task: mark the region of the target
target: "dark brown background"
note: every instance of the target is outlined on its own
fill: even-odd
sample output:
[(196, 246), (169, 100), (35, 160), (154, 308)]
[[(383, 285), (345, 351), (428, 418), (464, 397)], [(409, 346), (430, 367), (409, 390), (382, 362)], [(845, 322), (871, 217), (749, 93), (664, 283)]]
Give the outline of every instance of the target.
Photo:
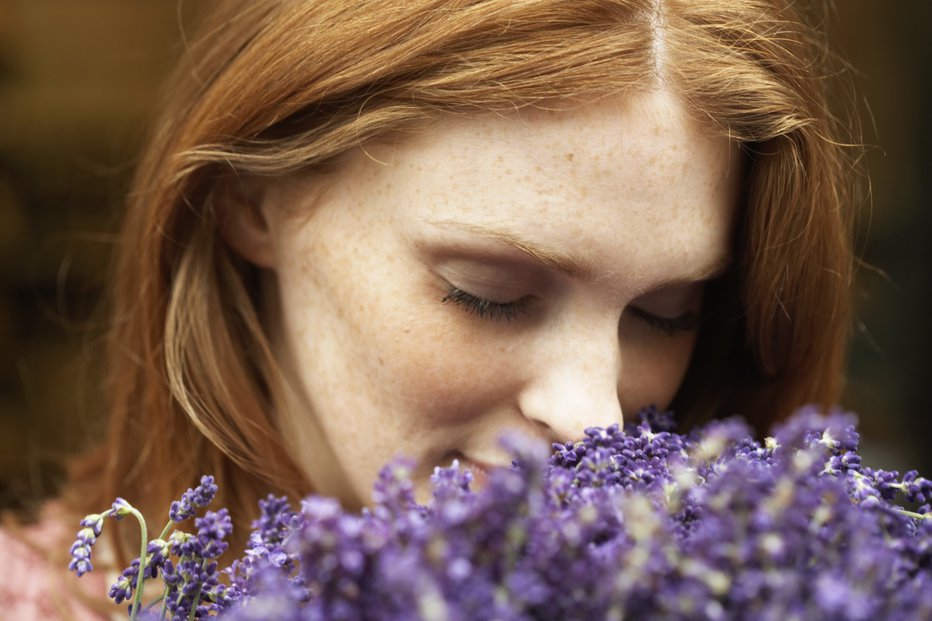
[[(182, 48), (179, 34), (190, 5), (176, 0), (0, 0), (0, 377), (0, 506), (13, 506), (51, 490), (57, 475), (54, 462), (100, 435), (97, 363), (102, 325), (98, 314), (116, 222), (143, 132), (154, 111), (159, 85)], [(861, 213), (858, 234), (860, 254), (873, 268), (860, 271), (858, 290), (859, 330), (852, 353), (846, 406), (860, 412), (866, 463), (877, 467), (918, 468), (932, 476), (932, 417), (924, 392), (932, 359), (932, 300), (928, 283), (932, 282), (932, 119), (932, 3), (925, 0), (840, 0), (827, 27), (838, 48), (859, 72), (855, 78), (866, 103), (861, 106), (872, 186), (873, 206)]]

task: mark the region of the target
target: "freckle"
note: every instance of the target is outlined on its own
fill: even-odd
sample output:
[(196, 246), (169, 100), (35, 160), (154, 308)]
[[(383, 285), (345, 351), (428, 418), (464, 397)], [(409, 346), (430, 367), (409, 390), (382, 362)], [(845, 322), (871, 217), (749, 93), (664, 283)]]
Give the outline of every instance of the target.
[(565, 155), (567, 161), (572, 162), (574, 161), (575, 154), (571, 152)]
[(382, 356), (378, 356), (378, 362), (379, 366), (384, 367), (385, 364)]
[(505, 168), (504, 171), (505, 174), (509, 176), (512, 174), (512, 170), (509, 168)]

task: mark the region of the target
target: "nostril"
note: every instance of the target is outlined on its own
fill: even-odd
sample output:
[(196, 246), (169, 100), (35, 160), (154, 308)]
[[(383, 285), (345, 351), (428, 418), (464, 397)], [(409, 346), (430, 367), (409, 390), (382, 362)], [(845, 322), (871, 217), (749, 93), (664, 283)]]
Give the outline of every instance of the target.
[(532, 372), (517, 396), (517, 405), (524, 417), (535, 425), (547, 439), (553, 442), (574, 441), (582, 437), (587, 427), (606, 427), (623, 421), (619, 393), (621, 362), (617, 342), (591, 335), (587, 338), (562, 339), (557, 343), (562, 347), (560, 355), (548, 356), (548, 364), (532, 367)]
[(582, 399), (566, 393), (548, 397), (546, 393), (540, 392), (536, 394), (524, 394), (520, 407), (522, 415), (533, 424), (536, 433), (551, 443), (560, 443), (579, 440), (583, 437), (587, 428), (596, 427), (606, 428), (614, 424), (622, 425), (623, 421), (623, 413), (616, 394), (601, 399), (595, 398)]
[(561, 437), (558, 431), (542, 420), (535, 418), (526, 416), (534, 426), (535, 431), (534, 435), (541, 438), (549, 444), (558, 443), (562, 443), (571, 439), (569, 438)]

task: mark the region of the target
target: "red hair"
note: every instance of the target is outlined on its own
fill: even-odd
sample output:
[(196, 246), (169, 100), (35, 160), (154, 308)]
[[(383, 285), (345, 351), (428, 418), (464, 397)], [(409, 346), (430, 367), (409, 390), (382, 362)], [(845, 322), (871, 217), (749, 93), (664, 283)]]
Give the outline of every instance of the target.
[(430, 122), (443, 113), (502, 112), (549, 102), (637, 91), (663, 80), (699, 123), (741, 144), (749, 160), (732, 271), (711, 287), (706, 301), (711, 314), (673, 408), (686, 422), (738, 412), (762, 429), (807, 401), (830, 406), (839, 398), (851, 314), (849, 295), (852, 266), (849, 216), (852, 154), (842, 146), (844, 126), (829, 112), (823, 75), (824, 45), (787, 0), (413, 0), (345, 1), (227, 0), (205, 19), (170, 87), (170, 95), (133, 184), (117, 255), (108, 379), (109, 435), (99, 452), (74, 470), (73, 490), (80, 490), (81, 509), (99, 508), (130, 489), (149, 514), (161, 515), (170, 500), (204, 473), (216, 474), (221, 490), (219, 502), (229, 507), (242, 533), (260, 495), (273, 491), (299, 496), (312, 491), (284, 449), (274, 412), (287, 405), (289, 385), (272, 354), (257, 312), (256, 273), (227, 248), (217, 233), (223, 195), (238, 176), (274, 176), (326, 166), (361, 143)]

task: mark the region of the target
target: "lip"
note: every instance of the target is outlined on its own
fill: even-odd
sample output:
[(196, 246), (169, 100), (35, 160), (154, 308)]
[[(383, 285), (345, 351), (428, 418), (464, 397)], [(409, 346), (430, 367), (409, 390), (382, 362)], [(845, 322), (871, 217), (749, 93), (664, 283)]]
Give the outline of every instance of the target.
[(473, 476), (473, 480), (470, 488), (475, 491), (485, 488), (488, 484), (489, 468), (485, 465), (474, 461), (468, 458), (463, 458), (462, 460), (463, 466), (471, 472)]
[(463, 466), (472, 472), (473, 478), (471, 489), (475, 491), (483, 489), (487, 486), (489, 478), (489, 473), (500, 466), (477, 460), (459, 454), (458, 459)]

